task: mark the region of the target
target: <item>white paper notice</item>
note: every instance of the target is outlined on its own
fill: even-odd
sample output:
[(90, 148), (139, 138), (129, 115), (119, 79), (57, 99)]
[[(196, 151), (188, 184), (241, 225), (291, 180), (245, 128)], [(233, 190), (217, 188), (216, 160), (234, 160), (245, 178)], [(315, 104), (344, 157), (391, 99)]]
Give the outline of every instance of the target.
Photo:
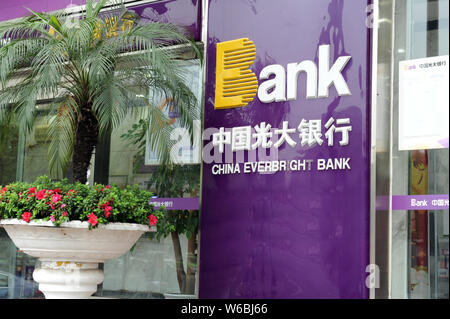
[(399, 64), (399, 150), (435, 149), (440, 148), (447, 148), (449, 141), (449, 55), (402, 61)]

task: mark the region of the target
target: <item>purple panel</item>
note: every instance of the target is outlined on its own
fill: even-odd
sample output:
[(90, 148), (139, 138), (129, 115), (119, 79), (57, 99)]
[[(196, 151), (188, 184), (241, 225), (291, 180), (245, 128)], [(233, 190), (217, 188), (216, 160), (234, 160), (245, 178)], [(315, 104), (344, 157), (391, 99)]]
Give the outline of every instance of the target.
[[(367, 1), (318, 0), (314, 1), (283, 0), (277, 1), (227, 0), (223, 1), (210, 1), (208, 29), (205, 128), (227, 128), (268, 123), (274, 128), (282, 128), (282, 121), (289, 121), (290, 127), (297, 127), (303, 118), (307, 120), (321, 119), (324, 124), (330, 117), (351, 119), (350, 145), (346, 146), (327, 146), (301, 147), (296, 133), (297, 147), (284, 146), (279, 149), (278, 160), (351, 157), (351, 170), (336, 171), (280, 172), (273, 174), (246, 174), (212, 175), (212, 164), (204, 163), (203, 169), (199, 293), (200, 298), (368, 298), (368, 290), (365, 285), (366, 267), (369, 263), (369, 240), (370, 52), (370, 30), (365, 26)], [(258, 76), (264, 67), (273, 64), (280, 64), (285, 67), (288, 63), (312, 60), (316, 62), (319, 45), (331, 44), (331, 64), (339, 57), (348, 55), (352, 57), (342, 73), (353, 95), (340, 97), (332, 85), (328, 98), (305, 99), (305, 77), (299, 79), (299, 96), (297, 100), (267, 104), (261, 103), (257, 97), (246, 107), (214, 111), (216, 52), (216, 43), (246, 37), (253, 41), (258, 55), (251, 69)]]
[(30, 15), (30, 12), (25, 8), (29, 8), (38, 12), (44, 12), (53, 11), (65, 8), (70, 5), (80, 5), (85, 4), (85, 0), (3, 0), (0, 4), (0, 21), (8, 20)]
[[(201, 5), (199, 0), (166, 0), (130, 7), (128, 8), (133, 10), (145, 19), (153, 21), (172, 23), (184, 27), (195, 40), (200, 40), (201, 28)], [(65, 8), (70, 5), (80, 5), (85, 4), (85, 0), (2, 0), (0, 4), (0, 21), (18, 18), (30, 14), (26, 7), (39, 12), (46, 12), (53, 11)]]
[(194, 40), (200, 40), (201, 30), (201, 7), (200, 0), (169, 0), (165, 1), (159, 1), (154, 3), (131, 7), (129, 8), (141, 16), (144, 20), (147, 19), (151, 21), (154, 21), (166, 23), (172, 23), (182, 27), (186, 28)]
[(151, 198), (150, 203), (154, 204), (155, 208), (157, 208), (161, 206), (165, 206), (166, 210), (198, 210), (199, 208), (199, 198)]

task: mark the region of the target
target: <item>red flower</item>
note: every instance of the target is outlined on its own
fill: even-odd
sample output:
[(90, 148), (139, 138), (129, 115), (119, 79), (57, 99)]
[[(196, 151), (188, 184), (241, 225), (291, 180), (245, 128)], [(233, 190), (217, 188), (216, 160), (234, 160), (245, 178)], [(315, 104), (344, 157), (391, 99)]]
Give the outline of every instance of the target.
[(94, 213), (92, 213), (87, 217), (89, 217), (88, 222), (89, 223), (90, 223), (92, 227), (96, 226), (98, 224), (97, 217)]
[(25, 222), (29, 223), (31, 219), (32, 215), (32, 213), (30, 212), (25, 212), (22, 214), (22, 218)]
[(152, 214), (147, 218), (149, 218), (149, 222), (150, 226), (155, 226), (157, 223), (157, 217)]
[(68, 214), (65, 210), (63, 213), (62, 211), (62, 216), (65, 216), (65, 218)]
[(46, 190), (44, 189), (39, 191), (38, 191), (36, 195), (36, 198), (40, 200), (44, 199), (46, 196)]
[(110, 189), (112, 187), (110, 185), (106, 185), (105, 188)]
[(52, 195), (52, 202), (55, 203), (59, 202), (61, 199), (61, 195), (56, 193)]
[(1, 190), (1, 193), (6, 193), (7, 192), (7, 188), (5, 187), (4, 186)]
[(105, 216), (108, 218), (111, 214), (111, 212), (113, 208), (111, 207), (113, 206), (106, 206), (105, 208), (104, 206)]
[(106, 201), (108, 202), (102, 204), (101, 207), (103, 209), (108, 206), (110, 206), (110, 201)]
[(28, 195), (34, 196), (32, 195), (34, 195), (36, 191), (36, 187), (32, 187), (28, 189)]

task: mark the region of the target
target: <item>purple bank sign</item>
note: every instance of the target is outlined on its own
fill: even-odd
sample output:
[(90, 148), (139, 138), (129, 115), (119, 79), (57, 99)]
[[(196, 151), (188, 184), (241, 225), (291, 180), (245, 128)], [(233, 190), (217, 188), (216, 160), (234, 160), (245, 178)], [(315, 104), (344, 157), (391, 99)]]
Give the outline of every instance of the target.
[(370, 60), (370, 30), (367, 26), (367, 2), (330, 0), (310, 1), (285, 0), (269, 1), (226, 0), (208, 2), (207, 65), (204, 120), (204, 138), (199, 293), (199, 298), (368, 298), (366, 267), (369, 263), (369, 230)]

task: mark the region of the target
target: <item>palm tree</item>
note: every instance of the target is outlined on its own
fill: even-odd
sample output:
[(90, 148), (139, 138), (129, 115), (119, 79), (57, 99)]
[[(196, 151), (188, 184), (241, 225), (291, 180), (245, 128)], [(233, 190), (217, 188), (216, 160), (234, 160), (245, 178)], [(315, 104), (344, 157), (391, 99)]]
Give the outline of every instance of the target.
[[(14, 122), (23, 133), (31, 130), (36, 113), (36, 100), (44, 98), (51, 99), (48, 135), (50, 143), (48, 149), (50, 174), (56, 178), (62, 178), (71, 161), (74, 179), (83, 183), (87, 182), (87, 173), (92, 155), (99, 138), (119, 126), (127, 115), (134, 114), (149, 121), (150, 143), (164, 164), (170, 162), (170, 147), (174, 142), (170, 140), (170, 126), (164, 112), (151, 102), (151, 92), (158, 92), (173, 100), (180, 115), (180, 124), (187, 127), (192, 139), (193, 123), (195, 117), (196, 97), (184, 83), (185, 79), (176, 66), (177, 51), (171, 48), (177, 47), (188, 48), (200, 56), (198, 48), (175, 26), (162, 23), (140, 23), (138, 16), (126, 9), (123, 3), (117, 3), (107, 9), (114, 9), (114, 15), (101, 11), (107, 4), (108, 0), (87, 0), (85, 10), (77, 20), (68, 20), (68, 14), (60, 13), (54, 15), (29, 11), (33, 14), (15, 21), (0, 23), (0, 38), (3, 42), (0, 52), (0, 126)], [(146, 94), (137, 94), (130, 87), (141, 89)]]

